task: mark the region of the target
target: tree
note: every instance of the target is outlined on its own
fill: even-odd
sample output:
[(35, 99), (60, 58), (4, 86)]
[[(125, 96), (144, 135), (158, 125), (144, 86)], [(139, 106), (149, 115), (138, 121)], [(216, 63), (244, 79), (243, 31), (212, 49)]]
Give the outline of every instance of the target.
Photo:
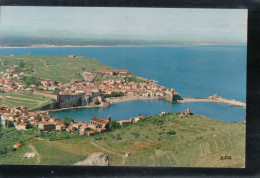
[(95, 99), (94, 104), (97, 105), (101, 104), (99, 100), (97, 99)]
[(19, 63), (20, 68), (22, 68), (26, 65), (25, 64), (23, 61)]
[(115, 129), (120, 127), (120, 125), (117, 121), (113, 120), (109, 123), (109, 128), (110, 130)]
[(73, 118), (65, 117), (64, 116), (64, 121), (67, 126), (71, 124), (71, 122), (74, 122), (74, 119)]
[(121, 140), (122, 138), (120, 134), (118, 132), (117, 136), (117, 140)]
[(0, 138), (2, 138), (2, 134), (1, 131), (2, 133), (2, 129), (1, 116), (0, 118)]
[(12, 127), (12, 122), (8, 120), (6, 120), (5, 124), (6, 128), (8, 128)]
[(39, 81), (36, 77), (32, 76), (26, 76), (25, 78), (24, 76), (24, 81), (27, 86), (32, 85), (30, 84), (39, 85), (40, 83), (40, 79)]
[(22, 145), (24, 145), (24, 141), (22, 140), (21, 139), (19, 143)]

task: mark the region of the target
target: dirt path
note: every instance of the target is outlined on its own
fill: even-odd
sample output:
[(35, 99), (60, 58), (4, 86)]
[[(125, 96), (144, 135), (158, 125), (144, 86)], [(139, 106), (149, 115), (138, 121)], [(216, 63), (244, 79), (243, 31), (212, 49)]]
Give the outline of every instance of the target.
[(42, 59), (39, 60), (44, 64), (44, 66), (48, 68), (48, 65), (45, 63), (47, 62)]
[(115, 154), (119, 154), (118, 153), (111, 151), (99, 145), (98, 144), (91, 141), (90, 143), (96, 147), (101, 149), (109, 153)]
[(36, 153), (37, 159), (36, 165), (37, 164), (39, 164), (41, 160), (41, 158), (35, 147), (31, 144), (27, 146), (32, 149), (32, 151)]
[[(24, 98), (16, 97), (10, 96), (6, 96), (6, 98), (10, 98), (14, 99), (23, 100), (36, 102), (40, 102), (42, 101), (32, 99)], [(44, 102), (44, 101), (43, 100), (43, 102)]]
[(35, 139), (43, 141), (48, 141), (49, 142), (51, 140), (42, 138), (32, 137)]

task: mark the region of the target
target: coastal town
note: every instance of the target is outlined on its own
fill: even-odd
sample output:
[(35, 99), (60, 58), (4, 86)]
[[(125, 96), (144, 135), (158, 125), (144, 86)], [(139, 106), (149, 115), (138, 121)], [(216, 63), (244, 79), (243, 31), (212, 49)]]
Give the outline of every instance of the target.
[[(132, 98), (133, 100), (139, 97), (142, 99), (165, 99), (170, 101), (174, 101), (174, 89), (168, 89), (165, 87), (159, 85), (153, 81), (148, 80), (141, 77), (137, 78), (134, 78), (133, 73), (126, 70), (108, 70), (102, 69), (90, 72), (83, 72), (82, 75), (84, 80), (73, 79), (68, 83), (63, 83), (55, 80), (41, 79), (36, 82), (23, 82), (26, 75), (24, 72), (17, 73), (18, 64), (0, 73), (0, 92), (10, 93), (14, 92), (29, 93), (52, 98), (52, 103), (36, 109), (41, 110), (52, 110), (66, 108), (85, 106), (97, 107), (108, 107), (111, 100), (116, 97)], [(67, 57), (73, 58), (74, 54)], [(101, 76), (101, 80), (95, 79)], [(3, 61), (1, 65), (6, 65)]]
[[(81, 135), (86, 135), (90, 136), (102, 132), (109, 131), (108, 126), (111, 121), (111, 116), (104, 120), (96, 117), (92, 118), (89, 123), (83, 122), (84, 121), (67, 123), (60, 119), (52, 116), (48, 111), (53, 110), (76, 107), (108, 107), (119, 98), (122, 100), (149, 99), (165, 99), (170, 101), (174, 101), (174, 89), (169, 89), (154, 82), (141, 77), (135, 78), (134, 77), (133, 73), (126, 70), (113, 70), (101, 69), (90, 72), (83, 72), (82, 74), (84, 81), (73, 79), (68, 83), (63, 83), (55, 80), (41, 79), (39, 82), (29, 83), (24, 82), (24, 78), (28, 76), (23, 72), (18, 72), (21, 65), (16, 64), (0, 73), (0, 91), (3, 93), (29, 93), (33, 95), (37, 95), (52, 98), (52, 102), (39, 108), (31, 109), (21, 105), (20, 106), (10, 107), (3, 104), (0, 107), (1, 123), (5, 128), (14, 127), (18, 130), (26, 130), (35, 127), (44, 132), (62, 131), (73, 132), (77, 131)], [(121, 126), (125, 124), (136, 123), (141, 119), (146, 118), (143, 116), (136, 117), (133, 117), (128, 120), (117, 121)], [(69, 58), (75, 58), (75, 55), (68, 55)], [(5, 66), (4, 61), (0, 65)], [(100, 80), (94, 80), (100, 76)], [(6, 96), (0, 95), (3, 99)]]
[[(105, 132), (109, 130), (109, 124), (111, 121), (111, 115), (106, 119), (102, 119), (95, 117), (91, 119), (89, 123), (82, 121), (67, 123), (65, 121), (58, 118), (54, 117), (50, 114), (48, 112), (42, 113), (30, 112), (27, 107), (20, 106), (13, 108), (5, 107), (1, 107), (0, 109), (1, 123), (5, 129), (6, 128), (14, 127), (18, 130), (26, 130), (35, 127), (39, 129), (40, 131), (45, 132), (63, 131), (72, 132), (79, 132), (80, 135), (84, 135), (91, 136), (97, 134), (95, 133), (100, 133)], [(133, 117), (128, 120), (122, 120), (116, 122), (121, 126), (126, 124), (137, 123), (141, 119), (145, 118), (145, 116), (136, 116), (138, 117)]]

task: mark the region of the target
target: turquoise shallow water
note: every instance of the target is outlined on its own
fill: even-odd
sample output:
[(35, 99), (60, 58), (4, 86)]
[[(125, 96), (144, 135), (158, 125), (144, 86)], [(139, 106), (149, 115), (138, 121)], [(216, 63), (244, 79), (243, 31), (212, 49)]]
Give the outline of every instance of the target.
[[(64, 56), (69, 54), (73, 54), (79, 56), (84, 56), (92, 58), (97, 58), (100, 62), (111, 66), (118, 69), (126, 69), (133, 72), (137, 76), (141, 76), (158, 81), (159, 85), (163, 85), (169, 88), (173, 88), (184, 97), (206, 97), (215, 93), (220, 96), (246, 102), (246, 53), (247, 49), (246, 45), (220, 45), (218, 46), (172, 46), (168, 47), (164, 46), (134, 47), (71, 47), (49, 48), (0, 48), (0, 55), (11, 55), (9, 54), (20, 55), (30, 53), (34, 55)], [(115, 120), (127, 119), (140, 113), (149, 115), (158, 114), (163, 111), (172, 112), (180, 112), (184, 111), (186, 107), (190, 107), (193, 113), (207, 116), (216, 119), (228, 121), (234, 120), (238, 121), (245, 120), (246, 112), (245, 108), (232, 107), (223, 104), (215, 103), (170, 103), (161, 99), (160, 101), (133, 101), (113, 104), (110, 108), (101, 108), (81, 109), (58, 112), (53, 112), (53, 115), (62, 118), (67, 115), (76, 119), (74, 120), (88, 120), (94, 116), (105, 118), (110, 114)]]

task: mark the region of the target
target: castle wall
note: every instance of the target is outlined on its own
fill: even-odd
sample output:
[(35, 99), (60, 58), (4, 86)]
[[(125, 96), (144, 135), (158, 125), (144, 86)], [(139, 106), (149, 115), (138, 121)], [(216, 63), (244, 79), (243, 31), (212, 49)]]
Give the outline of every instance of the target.
[(69, 95), (58, 95), (58, 107), (61, 108), (75, 107), (80, 106), (86, 106), (89, 102), (87, 98), (85, 93), (79, 93), (81, 94)]

